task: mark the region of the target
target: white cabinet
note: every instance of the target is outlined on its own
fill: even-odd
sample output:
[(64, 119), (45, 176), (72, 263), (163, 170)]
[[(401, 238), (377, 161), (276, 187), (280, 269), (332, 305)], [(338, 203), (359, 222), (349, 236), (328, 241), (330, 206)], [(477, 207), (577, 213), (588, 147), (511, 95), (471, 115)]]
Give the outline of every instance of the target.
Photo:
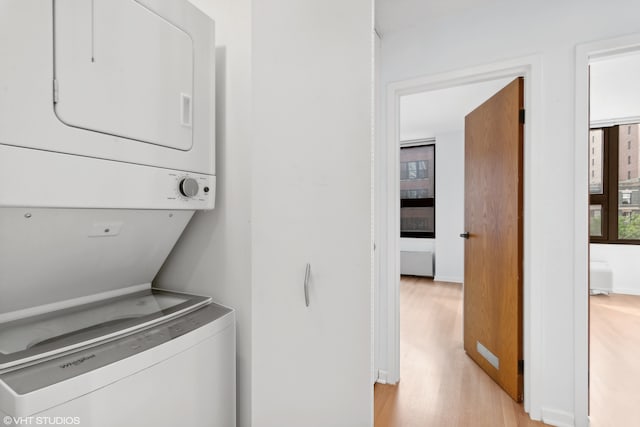
[(67, 0), (54, 3), (55, 65), (54, 69), (57, 88), (55, 111), (59, 119), (70, 126), (177, 149), (189, 150), (193, 143), (192, 125), (194, 44), (189, 34), (150, 8), (135, 0)]
[[(372, 5), (368, 0), (280, 1), (263, 0), (253, 3), (253, 55), (254, 135), (252, 173), (252, 261), (253, 265), (252, 424), (257, 427), (368, 427), (372, 425), (371, 230)], [(311, 263), (308, 308), (305, 304), (304, 288), (305, 265)]]

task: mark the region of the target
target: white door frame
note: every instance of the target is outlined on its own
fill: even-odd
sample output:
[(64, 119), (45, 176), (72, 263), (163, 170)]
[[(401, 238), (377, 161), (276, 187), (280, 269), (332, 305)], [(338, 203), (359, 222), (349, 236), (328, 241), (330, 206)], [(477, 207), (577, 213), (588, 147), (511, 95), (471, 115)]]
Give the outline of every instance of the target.
[(382, 204), (386, 212), (380, 215), (387, 218), (385, 237), (381, 241), (387, 244), (387, 257), (380, 261), (386, 263), (387, 277), (380, 277), (380, 294), (386, 294), (386, 317), (378, 319), (380, 323), (386, 322), (388, 337), (379, 336), (380, 351), (385, 352), (388, 364), (383, 382), (396, 383), (400, 380), (399, 344), (400, 330), (399, 296), (400, 254), (399, 152), (400, 146), (399, 118), (400, 96), (503, 78), (521, 76), (525, 78), (525, 98), (526, 120), (524, 135), (524, 231), (523, 330), (525, 366), (524, 379), (524, 407), (533, 419), (541, 419), (541, 409), (539, 401), (541, 394), (541, 386), (538, 379), (542, 370), (541, 362), (542, 346), (542, 313), (541, 292), (539, 287), (534, 287), (536, 272), (531, 268), (534, 255), (541, 253), (533, 247), (540, 247), (540, 242), (532, 238), (532, 224), (534, 220), (531, 209), (534, 188), (531, 177), (533, 160), (536, 156), (535, 143), (542, 134), (541, 112), (542, 106), (542, 61), (539, 54), (516, 59), (397, 82), (389, 84), (386, 91), (386, 110), (383, 114), (386, 122), (386, 153), (379, 153), (386, 157), (386, 195), (379, 188), (376, 195), (387, 202)]
[(640, 33), (622, 37), (578, 45), (576, 51), (575, 135), (575, 159), (574, 192), (575, 196), (574, 263), (574, 341), (575, 351), (574, 355), (575, 377), (575, 426), (587, 426), (589, 397), (588, 388), (589, 366), (589, 318), (588, 314), (589, 300), (588, 278), (589, 258), (589, 224), (588, 220), (589, 198), (588, 186), (589, 162), (588, 148), (589, 128), (589, 63), (602, 58), (640, 50)]

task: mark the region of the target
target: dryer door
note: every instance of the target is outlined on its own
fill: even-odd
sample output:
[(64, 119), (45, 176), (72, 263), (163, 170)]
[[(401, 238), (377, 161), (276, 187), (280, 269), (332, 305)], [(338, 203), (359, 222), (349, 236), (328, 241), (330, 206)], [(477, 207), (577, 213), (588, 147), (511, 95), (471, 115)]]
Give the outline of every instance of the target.
[(55, 83), (58, 92), (54, 97), (56, 115), (63, 123), (74, 127), (181, 150), (189, 150), (192, 146), (193, 41), (185, 31), (136, 0), (67, 0), (55, 2), (54, 17), (55, 46), (54, 61)]

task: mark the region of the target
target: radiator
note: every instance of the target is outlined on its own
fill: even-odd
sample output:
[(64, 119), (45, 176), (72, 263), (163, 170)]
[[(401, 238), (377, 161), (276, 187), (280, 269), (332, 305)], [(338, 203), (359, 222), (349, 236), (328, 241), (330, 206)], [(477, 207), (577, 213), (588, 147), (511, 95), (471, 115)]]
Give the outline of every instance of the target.
[(592, 295), (597, 294), (608, 294), (612, 291), (613, 277), (612, 269), (606, 261), (590, 261), (590, 290)]
[(400, 270), (402, 275), (409, 275), (434, 277), (434, 256), (433, 252), (415, 251), (401, 251), (400, 262)]

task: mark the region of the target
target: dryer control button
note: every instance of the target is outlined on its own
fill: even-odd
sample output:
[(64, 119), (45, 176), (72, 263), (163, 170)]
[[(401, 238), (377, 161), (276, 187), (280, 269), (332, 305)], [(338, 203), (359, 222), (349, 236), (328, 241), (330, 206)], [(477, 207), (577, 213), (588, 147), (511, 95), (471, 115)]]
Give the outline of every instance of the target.
[(195, 179), (191, 178), (185, 178), (180, 181), (179, 190), (182, 195), (186, 197), (193, 197), (198, 194), (199, 187), (198, 183)]

